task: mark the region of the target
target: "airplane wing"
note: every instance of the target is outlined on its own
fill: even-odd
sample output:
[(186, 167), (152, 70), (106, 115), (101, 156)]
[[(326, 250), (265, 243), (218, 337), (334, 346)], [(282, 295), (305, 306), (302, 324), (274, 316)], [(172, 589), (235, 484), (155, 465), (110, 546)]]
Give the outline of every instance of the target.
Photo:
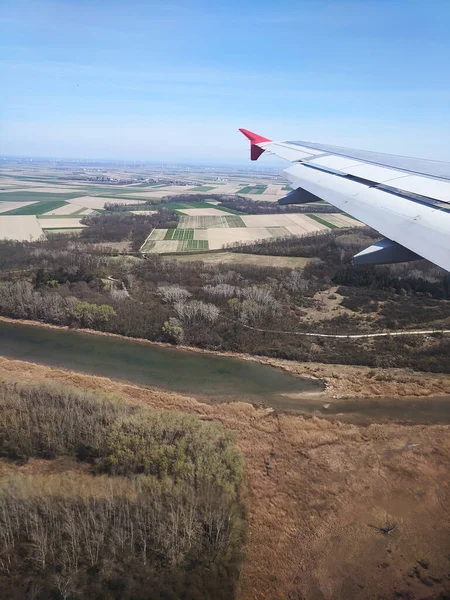
[(295, 190), (279, 200), (279, 204), (300, 204), (317, 200), (324, 200), (377, 230), (385, 237), (379, 242), (357, 254), (353, 259), (354, 264), (381, 264), (425, 258), (450, 272), (450, 163), (384, 154), (304, 141), (273, 141), (243, 129), (239, 129), (250, 141), (252, 160), (256, 160), (265, 152), (275, 155), (292, 163), (284, 172)]

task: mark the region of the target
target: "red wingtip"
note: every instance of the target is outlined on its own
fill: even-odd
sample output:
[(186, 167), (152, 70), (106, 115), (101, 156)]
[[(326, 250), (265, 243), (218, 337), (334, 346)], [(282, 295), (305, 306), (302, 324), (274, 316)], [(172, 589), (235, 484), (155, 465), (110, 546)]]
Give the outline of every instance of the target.
[(258, 159), (260, 155), (265, 151), (261, 148), (256, 145), (256, 144), (264, 142), (270, 142), (271, 140), (245, 129), (241, 128), (238, 130), (246, 137), (250, 140), (251, 148), (250, 156), (253, 161)]
[(273, 141), (260, 135), (243, 128), (240, 128), (239, 131), (245, 136), (249, 139), (252, 144), (255, 144), (263, 142), (268, 142)]

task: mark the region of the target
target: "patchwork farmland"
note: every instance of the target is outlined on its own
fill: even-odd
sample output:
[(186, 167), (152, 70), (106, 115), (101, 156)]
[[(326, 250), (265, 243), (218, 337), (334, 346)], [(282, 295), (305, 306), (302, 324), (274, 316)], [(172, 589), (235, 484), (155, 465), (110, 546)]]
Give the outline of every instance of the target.
[(314, 219), (315, 215), (302, 214), (244, 215), (229, 214), (222, 212), (220, 208), (193, 208), (186, 210), (178, 209), (178, 213), (188, 213), (182, 215), (176, 229), (153, 229), (140, 249), (142, 254), (165, 254), (211, 250), (220, 250), (234, 243), (249, 243), (264, 239), (308, 234), (317, 231), (325, 231), (337, 227), (347, 227), (360, 225), (359, 222), (345, 215), (332, 215), (324, 214), (318, 219)]
[[(273, 176), (244, 177), (240, 174), (230, 174), (227, 179), (202, 174), (188, 175), (198, 183), (181, 185), (180, 177), (176, 177), (175, 184), (157, 184), (148, 182), (110, 186), (79, 181), (65, 181), (57, 174), (44, 171), (38, 176), (34, 173), (27, 174), (14, 169), (0, 171), (0, 213), (1, 219), (0, 238), (20, 241), (45, 239), (47, 233), (81, 231), (84, 226), (81, 221), (86, 215), (104, 212), (106, 204), (113, 203), (130, 205), (130, 213), (144, 216), (156, 213), (164, 197), (163, 208), (176, 211), (180, 218), (176, 229), (151, 231), (141, 249), (142, 253), (169, 253), (220, 250), (230, 244), (247, 242), (274, 237), (296, 235), (338, 227), (357, 225), (357, 221), (343, 214), (310, 214), (248, 215), (220, 207), (218, 200), (208, 199), (207, 194), (244, 194), (250, 199), (274, 203), (291, 188), (282, 181), (275, 181)], [(170, 201), (170, 196), (205, 193), (204, 199), (191, 202), (178, 200)]]

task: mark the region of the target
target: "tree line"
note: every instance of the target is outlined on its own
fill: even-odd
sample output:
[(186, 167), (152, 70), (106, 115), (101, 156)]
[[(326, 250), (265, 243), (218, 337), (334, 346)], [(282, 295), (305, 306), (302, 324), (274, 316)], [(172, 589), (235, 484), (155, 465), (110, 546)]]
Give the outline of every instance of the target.
[[(427, 342), (433, 352), (421, 354), (413, 344), (401, 348), (382, 339), (372, 342), (354, 342), (345, 354), (334, 343), (298, 336), (296, 332), (333, 333), (371, 333), (375, 331), (414, 328), (439, 328), (450, 315), (450, 304), (446, 298), (449, 276), (439, 268), (424, 261), (406, 265), (364, 268), (350, 265), (351, 256), (372, 244), (377, 234), (365, 227), (262, 242), (234, 248), (233, 252), (250, 252), (255, 255), (250, 264), (223, 264), (209, 265), (201, 261), (183, 262), (150, 255), (146, 260), (124, 256), (110, 257), (105, 249), (78, 239), (53, 239), (40, 244), (4, 245), (5, 252), (0, 252), (0, 313), (12, 317), (33, 319), (76, 327), (82, 326), (124, 335), (215, 350), (244, 352), (294, 360), (375, 365), (378, 355), (390, 353), (389, 360), (392, 365), (439, 371), (450, 371), (448, 355), (439, 358), (439, 352), (446, 353), (446, 342), (436, 338)], [(256, 260), (259, 254), (266, 256), (301, 256), (311, 258), (303, 269), (260, 266)], [(337, 286), (340, 300), (331, 313), (327, 307), (327, 300), (317, 293)], [(5, 251), (11, 247), (15, 263)], [(270, 331), (290, 332), (279, 335)]]

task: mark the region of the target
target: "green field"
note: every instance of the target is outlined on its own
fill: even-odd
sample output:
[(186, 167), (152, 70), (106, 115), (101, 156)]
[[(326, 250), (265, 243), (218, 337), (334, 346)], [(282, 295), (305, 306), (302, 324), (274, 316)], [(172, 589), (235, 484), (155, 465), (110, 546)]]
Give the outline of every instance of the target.
[(228, 227), (234, 228), (237, 227), (246, 227), (245, 223), (244, 222), (240, 216), (236, 215), (231, 215), (225, 217)]
[(190, 188), (189, 189), (190, 192), (205, 192), (213, 190), (217, 186), (203, 186), (201, 185), (196, 187)]
[(290, 185), (286, 185), (281, 189), (284, 191), (293, 191), (293, 189)]
[(324, 219), (320, 217), (319, 217), (315, 214), (308, 213), (307, 216), (312, 219), (319, 223), (320, 223), (331, 229), (338, 228), (337, 226), (328, 222)]
[(194, 236), (194, 229), (168, 229), (165, 235), (164, 240), (171, 240), (188, 241), (193, 240)]
[(247, 185), (238, 191), (237, 194), (261, 194), (267, 189), (267, 185), (262, 185), (257, 184), (259, 185)]
[[(2, 216), (23, 215), (39, 215), (61, 207), (67, 205), (67, 203), (63, 201), (46, 201), (42, 202), (39, 202), (8, 211), (9, 212), (2, 213)], [(66, 216), (64, 214), (64, 219)], [(61, 218), (61, 215), (58, 217)]]
[(181, 242), (181, 246), (178, 250), (182, 252), (185, 252), (199, 250), (209, 250), (209, 244), (207, 240), (188, 240)]
[[(37, 192), (30, 192), (25, 191), (21, 192), (4, 192), (0, 193), (0, 202), (4, 201), (13, 202), (26, 202), (57, 201), (68, 200), (85, 195), (81, 193), (59, 193)], [(24, 214), (35, 214), (33, 213), (21, 213)]]
[[(71, 218), (75, 219), (79, 219), (83, 217), (84, 216), (89, 216), (87, 215), (80, 215), (78, 210), (78, 212), (76, 213), (69, 214), (63, 215), (57, 215), (39, 214), (39, 219), (51, 220), (54, 219), (71, 219)], [(55, 209), (51, 209), (49, 210), (53, 210)], [(2, 214), (6, 214), (8, 213), (4, 213)]]
[(178, 229), (204, 229), (213, 228), (246, 227), (245, 223), (239, 215), (225, 214), (222, 216), (218, 215), (214, 216), (209, 216), (205, 215), (201, 216), (189, 216), (185, 215), (181, 216), (178, 225)]

